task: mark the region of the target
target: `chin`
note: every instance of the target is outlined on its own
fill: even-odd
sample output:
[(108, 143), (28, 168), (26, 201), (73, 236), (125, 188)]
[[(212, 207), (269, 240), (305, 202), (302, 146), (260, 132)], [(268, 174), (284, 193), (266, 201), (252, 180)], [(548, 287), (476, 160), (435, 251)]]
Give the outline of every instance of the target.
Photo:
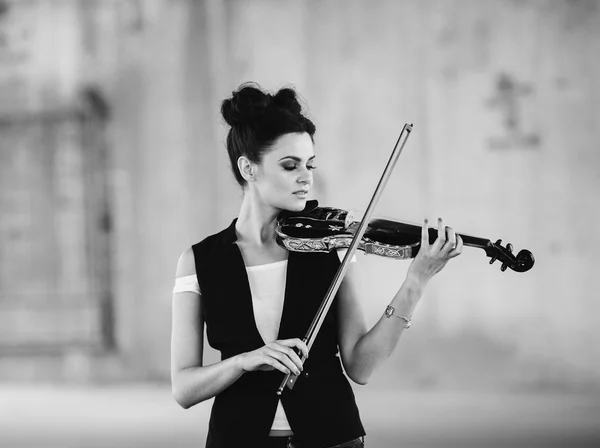
[(308, 199), (303, 199), (305, 200), (297, 200), (289, 202), (282, 204), (281, 209), (282, 210), (293, 212), (299, 212), (305, 209)]

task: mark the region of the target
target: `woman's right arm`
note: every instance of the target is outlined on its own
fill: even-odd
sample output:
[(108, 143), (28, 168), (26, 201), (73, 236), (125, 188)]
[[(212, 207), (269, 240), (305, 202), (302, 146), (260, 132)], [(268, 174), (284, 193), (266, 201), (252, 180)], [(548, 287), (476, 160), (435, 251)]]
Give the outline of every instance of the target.
[[(204, 312), (203, 299), (200, 295), (193, 292), (179, 292), (173, 294), (172, 307), (171, 360), (171, 379), (173, 396), (178, 404), (185, 409), (213, 397), (225, 389), (239, 378), (244, 372), (237, 357), (233, 357), (221, 362), (203, 367), (204, 329)], [(177, 267), (176, 278), (195, 274), (195, 267), (193, 249), (189, 248), (180, 256)]]
[[(300, 339), (293, 339), (274, 341), (254, 351), (240, 354), (208, 366), (203, 366), (204, 326), (204, 308), (202, 295), (192, 292), (173, 293), (171, 349), (171, 379), (173, 396), (179, 405), (185, 409), (215, 396), (227, 388), (248, 371), (277, 369), (285, 373), (290, 369), (295, 372), (303, 367), (299, 358), (293, 350), (294, 347), (299, 348), (308, 356), (307, 346)], [(188, 248), (179, 258), (176, 277), (196, 275), (193, 249)]]

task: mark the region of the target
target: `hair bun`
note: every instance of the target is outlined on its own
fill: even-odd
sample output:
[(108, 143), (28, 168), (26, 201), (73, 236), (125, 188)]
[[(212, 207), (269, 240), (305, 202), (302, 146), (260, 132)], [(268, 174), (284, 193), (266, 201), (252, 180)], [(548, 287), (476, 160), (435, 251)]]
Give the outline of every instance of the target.
[(294, 114), (301, 114), (301, 106), (297, 99), (296, 92), (289, 88), (281, 88), (273, 98), (274, 104), (281, 108), (287, 109)]
[(232, 92), (232, 97), (223, 101), (221, 109), (222, 116), (231, 127), (253, 125), (261, 118), (271, 101), (271, 96), (263, 92), (256, 84), (250, 83), (242, 85), (237, 91)]

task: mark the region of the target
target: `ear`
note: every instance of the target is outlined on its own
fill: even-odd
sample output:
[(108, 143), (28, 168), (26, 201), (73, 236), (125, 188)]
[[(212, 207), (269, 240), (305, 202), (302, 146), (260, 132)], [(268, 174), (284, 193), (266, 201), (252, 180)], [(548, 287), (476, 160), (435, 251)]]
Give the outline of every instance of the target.
[(251, 182), (255, 180), (256, 166), (245, 156), (240, 156), (237, 161), (238, 169), (242, 176), (247, 182)]

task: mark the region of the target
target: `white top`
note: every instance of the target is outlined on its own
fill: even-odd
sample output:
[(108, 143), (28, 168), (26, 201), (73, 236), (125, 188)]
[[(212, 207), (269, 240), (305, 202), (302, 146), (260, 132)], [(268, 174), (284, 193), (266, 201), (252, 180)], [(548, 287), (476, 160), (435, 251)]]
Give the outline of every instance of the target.
[[(265, 344), (275, 341), (277, 337), (282, 315), (285, 292), (287, 260), (254, 266), (246, 267), (246, 270), (251, 292), (254, 315), (256, 326)], [(196, 274), (177, 278), (172, 293), (193, 292), (200, 295), (199, 287)], [(276, 430), (291, 430), (280, 399), (278, 405), (271, 429)], [(338, 255), (341, 261), (345, 255), (346, 249), (338, 250)], [(357, 261), (355, 255), (351, 262)]]
[(256, 326), (265, 344), (276, 340), (278, 334), (282, 313), (284, 300), (286, 279), (287, 260), (249, 267), (246, 269), (252, 297), (252, 301)]

